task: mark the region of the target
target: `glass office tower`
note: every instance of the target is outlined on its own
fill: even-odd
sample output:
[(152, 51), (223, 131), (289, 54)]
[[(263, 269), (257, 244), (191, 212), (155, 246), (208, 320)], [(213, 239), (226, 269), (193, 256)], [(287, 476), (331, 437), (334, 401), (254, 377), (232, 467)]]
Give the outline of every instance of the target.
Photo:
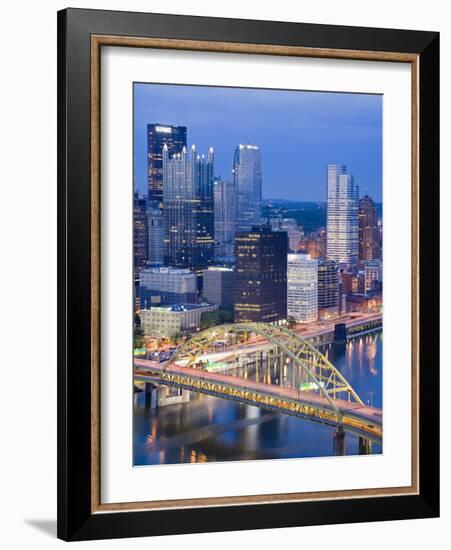
[(187, 128), (182, 126), (174, 126), (157, 123), (152, 123), (147, 125), (147, 155), (148, 177), (148, 196), (149, 204), (153, 207), (157, 205), (161, 209), (163, 200), (163, 146), (166, 145), (169, 155), (180, 153), (187, 142)]
[(359, 218), (359, 189), (352, 175), (346, 173), (346, 167), (342, 165), (329, 165), (327, 177), (327, 259), (333, 260), (341, 264), (353, 266), (358, 262), (359, 249), (358, 240)]
[(245, 145), (241, 144), (236, 147), (234, 157), (233, 170), (235, 187), (237, 195), (237, 231), (250, 231), (252, 227), (261, 223), (262, 183), (262, 173), (260, 148), (255, 145)]
[(250, 231), (237, 233), (235, 239), (235, 299), (234, 310), (235, 322), (256, 322), (273, 323), (287, 319), (287, 257), (288, 241), (286, 232), (273, 232), (268, 226), (256, 226)]
[(188, 155), (185, 146), (180, 154), (173, 154), (171, 158), (166, 144), (163, 148), (163, 202), (164, 224), (164, 259), (165, 265), (176, 267), (185, 267), (194, 270), (199, 270), (205, 268), (212, 262), (214, 254), (214, 222), (213, 199), (213, 177), (214, 155), (213, 149), (209, 148), (208, 156), (196, 154), (194, 144)]

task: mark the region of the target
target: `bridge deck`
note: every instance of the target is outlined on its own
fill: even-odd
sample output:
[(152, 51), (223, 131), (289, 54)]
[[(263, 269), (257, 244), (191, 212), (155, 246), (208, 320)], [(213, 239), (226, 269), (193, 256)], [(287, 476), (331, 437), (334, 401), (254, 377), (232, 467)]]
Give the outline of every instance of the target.
[[(189, 368), (174, 364), (160, 363), (148, 360), (135, 358), (134, 362), (135, 368), (135, 377), (145, 381), (146, 377), (151, 378), (151, 373), (160, 373), (173, 374), (197, 380), (216, 382), (225, 386), (248, 390), (289, 400), (304, 403), (324, 409), (333, 410), (327, 399), (316, 393), (262, 383), (251, 380), (219, 373), (206, 372), (199, 369)], [(343, 424), (370, 433), (378, 439), (382, 437), (382, 409), (334, 398), (334, 403), (343, 415)]]

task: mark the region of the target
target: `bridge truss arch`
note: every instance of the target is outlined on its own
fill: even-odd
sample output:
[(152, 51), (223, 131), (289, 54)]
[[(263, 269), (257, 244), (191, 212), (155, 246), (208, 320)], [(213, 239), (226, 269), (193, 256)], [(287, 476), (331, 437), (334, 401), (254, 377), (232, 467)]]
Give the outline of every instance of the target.
[[(356, 392), (345, 378), (326, 357), (309, 342), (284, 326), (269, 325), (262, 323), (237, 323), (235, 324), (225, 324), (209, 328), (196, 334), (187, 340), (174, 355), (168, 363), (193, 368), (205, 368), (202, 357), (213, 344), (231, 338), (235, 335), (252, 334), (262, 337), (279, 352), (292, 360), (294, 368), (298, 368), (310, 385), (310, 389), (317, 392), (326, 399), (332, 409), (339, 415), (340, 409), (336, 400), (345, 400), (360, 405), (364, 404)], [(237, 355), (246, 355), (247, 351), (245, 346), (237, 348)]]

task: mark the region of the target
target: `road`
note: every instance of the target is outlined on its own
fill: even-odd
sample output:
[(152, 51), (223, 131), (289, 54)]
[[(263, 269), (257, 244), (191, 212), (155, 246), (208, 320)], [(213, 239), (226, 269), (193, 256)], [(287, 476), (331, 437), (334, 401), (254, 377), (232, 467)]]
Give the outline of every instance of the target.
[[(316, 393), (277, 386), (222, 374), (203, 371), (199, 369), (189, 368), (174, 364), (167, 364), (135, 358), (134, 363), (135, 367), (134, 376), (136, 380), (147, 381), (154, 381), (161, 373), (178, 375), (188, 380), (197, 380), (216, 383), (225, 387), (249, 390), (259, 394), (272, 396), (333, 412), (333, 408), (327, 399)], [(374, 407), (354, 403), (339, 399), (334, 399), (333, 402), (342, 414), (342, 424), (356, 431), (366, 433), (376, 439), (382, 439), (382, 410)]]

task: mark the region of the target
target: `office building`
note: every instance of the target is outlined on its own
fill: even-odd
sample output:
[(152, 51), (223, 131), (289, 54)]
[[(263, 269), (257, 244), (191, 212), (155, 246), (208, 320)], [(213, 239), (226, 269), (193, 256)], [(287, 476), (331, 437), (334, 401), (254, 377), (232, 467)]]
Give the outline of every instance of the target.
[(333, 260), (339, 263), (352, 266), (357, 263), (359, 250), (358, 241), (359, 219), (358, 185), (355, 184), (353, 176), (346, 173), (345, 165), (329, 165), (327, 180), (327, 259)]
[(359, 202), (359, 259), (363, 261), (381, 259), (381, 235), (378, 220), (376, 206), (373, 200), (366, 194)]
[(213, 199), (213, 169), (214, 157), (213, 148), (209, 150), (207, 157), (196, 154), (195, 146), (191, 146), (190, 155), (184, 147), (181, 153), (169, 157), (169, 152), (165, 144), (163, 151), (163, 169), (164, 191), (163, 195), (164, 231), (164, 263), (168, 266), (187, 268), (198, 271), (204, 269), (212, 262), (214, 254), (214, 222)]
[(213, 305), (201, 304), (197, 305), (191, 304), (179, 304), (175, 305), (153, 307), (142, 309), (140, 313), (141, 325), (144, 335), (152, 337), (163, 338), (171, 338), (181, 334), (194, 332), (200, 328), (202, 314), (218, 310), (218, 305)]
[(273, 323), (287, 319), (287, 232), (272, 232), (268, 226), (256, 226), (250, 231), (237, 233), (235, 239), (235, 256), (236, 260), (235, 275), (235, 297), (234, 310), (235, 322), (242, 322), (251, 321), (269, 323)]
[(274, 217), (269, 219), (269, 224), (272, 231), (286, 231), (288, 239), (288, 247), (289, 251), (295, 253), (299, 251), (304, 234), (300, 227), (298, 225), (295, 219), (289, 218)]
[(164, 260), (163, 255), (164, 226), (163, 221), (163, 214), (161, 209), (157, 207), (154, 202), (154, 207), (148, 208), (147, 217), (148, 258), (148, 264), (154, 266), (163, 265)]
[(197, 303), (196, 283), (196, 275), (188, 269), (182, 269), (163, 267), (151, 267), (141, 271), (140, 275), (141, 299), (141, 304), (143, 307), (153, 304), (193, 304)]
[(364, 262), (364, 270), (365, 292), (368, 292), (380, 289), (382, 282), (382, 263), (380, 259), (373, 260), (368, 260)]
[(293, 318), (300, 322), (305, 323), (318, 320), (318, 261), (310, 258), (310, 255), (300, 254), (288, 254), (287, 294), (287, 302), (288, 316)]
[(331, 260), (324, 260), (320, 259), (318, 262), (318, 309), (330, 308), (334, 308), (338, 306), (338, 283), (339, 281), (337, 263)]
[(135, 192), (134, 194), (133, 215), (133, 234), (134, 256), (134, 271), (137, 273), (146, 266), (148, 255), (147, 226), (147, 203), (146, 199)]
[(233, 311), (234, 303), (234, 291), (235, 273), (233, 268), (221, 267), (213, 266), (204, 271), (203, 280), (203, 297), (205, 301), (211, 304), (217, 304), (222, 309), (227, 309)]
[(214, 225), (215, 257), (222, 257), (233, 256), (234, 242), (236, 227), (236, 216), (237, 200), (234, 182), (230, 182), (220, 179), (214, 179), (213, 184), (214, 210)]
[(148, 177), (148, 197), (149, 203), (161, 209), (163, 202), (163, 147), (166, 146), (169, 156), (180, 153), (187, 143), (187, 131), (186, 127), (178, 126), (174, 126), (157, 123), (147, 124), (147, 155)]
[(341, 273), (340, 277), (343, 284), (343, 290), (348, 296), (356, 294), (365, 294), (365, 278), (363, 270), (354, 270), (352, 271), (346, 271)]
[(233, 166), (234, 183), (237, 196), (237, 231), (250, 231), (252, 227), (261, 224), (262, 180), (262, 174), (260, 148), (255, 145), (245, 145), (241, 144), (236, 147)]

